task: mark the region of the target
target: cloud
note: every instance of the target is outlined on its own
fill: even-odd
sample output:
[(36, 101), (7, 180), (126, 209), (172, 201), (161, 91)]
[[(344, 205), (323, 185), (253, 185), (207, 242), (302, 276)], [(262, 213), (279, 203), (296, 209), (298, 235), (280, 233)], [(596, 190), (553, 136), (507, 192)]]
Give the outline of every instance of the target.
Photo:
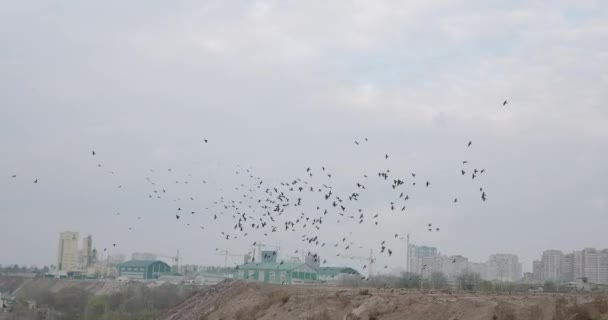
[[(433, 181), (434, 193), (418, 193), (406, 217), (391, 216), (379, 231), (355, 224), (337, 224), (332, 217), (324, 233), (329, 239), (352, 227), (356, 243), (379, 243), (384, 233), (412, 233), (418, 241), (438, 245), (445, 253), (469, 255), (478, 261), (497, 251), (517, 251), (526, 262), (546, 247), (601, 245), (601, 231), (578, 233), (567, 239), (561, 236), (573, 226), (606, 225), (600, 213), (605, 209), (606, 170), (602, 161), (608, 154), (608, 110), (605, 106), (608, 77), (608, 26), (603, 1), (536, 3), (513, 1), (506, 3), (439, 1), (322, 1), (286, 2), (277, 0), (248, 2), (192, 1), (168, 4), (151, 4), (146, 1), (66, 4), (57, 2), (39, 5), (11, 2), (0, 6), (0, 23), (5, 31), (0, 44), (0, 92), (6, 102), (0, 109), (0, 142), (9, 152), (0, 164), (0, 170), (52, 182), (32, 190), (27, 182), (1, 182), (0, 189), (10, 200), (0, 204), (0, 219), (16, 213), (16, 219), (9, 219), (11, 233), (0, 235), (0, 241), (31, 240), (20, 231), (34, 219), (40, 219), (40, 242), (55, 238), (57, 232), (69, 228), (91, 231), (101, 244), (115, 236), (130, 251), (160, 250), (171, 253), (178, 246), (190, 260), (202, 263), (222, 261), (212, 253), (202, 253), (188, 244), (203, 241), (239, 252), (247, 250), (248, 239), (242, 243), (219, 241), (217, 234), (174, 224), (174, 203), (147, 203), (149, 190), (144, 178), (157, 169), (156, 178), (180, 192), (201, 195), (197, 206), (205, 207), (220, 197), (235, 198), (242, 195), (232, 188), (243, 180), (232, 173), (237, 164), (253, 168), (271, 184), (301, 175), (305, 166), (332, 168), (336, 188), (347, 194), (366, 172), (370, 177), (390, 167), (396, 176), (407, 176), (412, 170)], [(152, 244), (130, 243), (133, 234), (115, 227), (136, 222), (112, 217), (114, 210), (124, 210), (126, 218), (145, 213), (150, 217), (137, 228), (138, 236), (153, 239), (159, 234), (176, 234), (176, 239)], [(483, 184), (491, 201), (481, 205), (476, 186), (458, 176), (462, 159), (489, 169)], [(359, 205), (368, 212), (380, 211), (393, 198), (383, 183), (375, 181)], [(55, 252), (51, 245), (28, 258), (18, 247), (6, 254), (7, 263), (23, 261), (48, 264)], [(95, 162), (87, 157), (92, 148), (99, 149), (99, 162), (121, 174), (113, 176), (100, 175)], [(175, 180), (184, 180), (188, 173), (210, 182), (202, 187), (175, 186)], [(292, 248), (301, 245), (291, 234), (278, 234), (271, 238)], [(442, 226), (442, 232), (429, 234), (424, 226), (430, 220)], [(371, 142), (355, 150), (353, 140), (369, 137)], [(233, 228), (229, 214), (215, 228)], [(209, 224), (209, 216), (192, 217), (192, 223)], [(546, 242), (530, 246), (541, 229)], [(179, 178), (166, 174), (167, 167), (179, 172)], [(468, 140), (474, 140), (474, 149), (462, 149)], [(125, 185), (122, 194), (114, 190), (117, 184)], [(546, 228), (547, 221), (560, 221), (552, 228)], [(201, 138), (208, 137), (212, 143), (202, 146)], [(461, 201), (456, 208), (451, 202), (457, 195)], [(507, 230), (518, 230), (516, 239)], [(368, 254), (367, 247), (354, 254)]]

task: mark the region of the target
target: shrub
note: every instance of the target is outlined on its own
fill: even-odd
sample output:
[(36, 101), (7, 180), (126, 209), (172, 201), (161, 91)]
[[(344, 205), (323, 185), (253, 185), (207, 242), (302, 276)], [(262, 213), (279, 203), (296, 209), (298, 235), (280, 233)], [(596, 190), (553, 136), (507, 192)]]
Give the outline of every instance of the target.
[(576, 320), (592, 320), (591, 315), (589, 310), (583, 306), (581, 305), (573, 305), (568, 311), (569, 315), (569, 319)]

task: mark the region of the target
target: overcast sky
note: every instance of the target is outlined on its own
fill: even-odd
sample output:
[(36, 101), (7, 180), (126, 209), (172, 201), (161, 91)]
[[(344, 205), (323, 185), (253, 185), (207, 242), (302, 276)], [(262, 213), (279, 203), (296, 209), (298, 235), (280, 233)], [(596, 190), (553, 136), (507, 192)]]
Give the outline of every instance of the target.
[[(184, 263), (223, 264), (215, 249), (244, 254), (255, 240), (280, 245), (282, 257), (292, 256), (295, 249), (319, 251), (329, 264), (362, 264), (335, 257), (336, 253), (361, 257), (373, 249), (377, 252), (383, 239), (394, 252), (393, 257), (379, 256), (379, 264), (395, 268), (405, 266), (405, 234), (410, 233), (415, 243), (437, 246), (443, 253), (465, 255), (473, 261), (485, 261), (491, 253), (516, 253), (527, 271), (545, 249), (577, 250), (586, 247), (608, 247), (608, 7), (606, 1), (340, 1), (100, 1), (8, 1), (0, 3), (0, 264), (55, 264), (59, 231), (71, 230), (93, 235), (94, 246), (117, 252), (149, 251), (170, 255), (180, 248)], [(312, 184), (330, 183), (347, 203), (353, 215), (360, 207), (366, 216), (364, 224), (331, 212), (318, 232), (308, 228), (286, 233), (280, 222), (277, 233), (254, 231), (228, 242), (220, 232), (235, 234), (232, 213), (213, 201), (239, 200), (251, 178), (234, 172), (247, 168), (268, 187), (306, 175), (307, 166), (313, 170)], [(399, 203), (391, 186), (376, 176), (379, 171), (391, 169), (391, 178), (407, 178), (408, 207), (405, 212), (390, 210), (390, 201)], [(316, 205), (329, 205), (318, 195), (303, 195), (304, 207), (287, 209), (284, 218), (304, 214), (317, 218)], [(323, 249), (301, 243), (300, 235), (318, 235), (329, 244)], [(343, 235), (355, 243), (349, 251), (332, 247)], [(264, 210), (241, 207), (258, 220)], [(162, 199), (148, 197), (161, 187), (167, 190)], [(474, 168), (487, 169), (474, 181), (469, 175)], [(346, 199), (353, 191), (362, 194), (356, 203)], [(410, 172), (417, 172), (419, 184), (413, 188)], [(480, 200), (479, 187), (486, 189), (488, 201)], [(440, 228), (440, 232), (428, 232), (427, 223)], [(332, 178), (322, 176), (321, 165), (326, 167)], [(184, 210), (179, 221), (174, 218), (179, 206)], [(365, 183), (367, 190), (357, 190), (355, 182)], [(378, 227), (371, 222), (374, 213), (379, 213)], [(467, 176), (459, 175), (465, 159)]]

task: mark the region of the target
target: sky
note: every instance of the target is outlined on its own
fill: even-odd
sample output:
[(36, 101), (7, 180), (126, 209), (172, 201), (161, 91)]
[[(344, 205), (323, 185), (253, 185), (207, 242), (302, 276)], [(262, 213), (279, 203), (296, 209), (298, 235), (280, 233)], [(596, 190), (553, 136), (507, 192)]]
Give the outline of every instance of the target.
[[(112, 253), (151, 252), (171, 256), (179, 249), (183, 263), (223, 265), (221, 250), (243, 255), (254, 241), (279, 247), (282, 259), (306, 251), (319, 252), (329, 265), (360, 265), (366, 262), (350, 257), (365, 257), (373, 248), (379, 265), (394, 271), (405, 266), (405, 235), (409, 233), (413, 243), (435, 246), (448, 255), (461, 254), (478, 263), (494, 253), (518, 254), (526, 272), (545, 249), (579, 250), (585, 247), (607, 248), (608, 199), (608, 4), (604, 1), (346, 1), (116, 1), (92, 2), (7, 0), (0, 4), (0, 238), (0, 264), (55, 264), (59, 232), (69, 230), (93, 235), (94, 246)], [(300, 216), (320, 217), (316, 207), (330, 204), (317, 194), (305, 194), (302, 207), (289, 207), (277, 220), (278, 232), (250, 230), (247, 236), (234, 230), (234, 208), (225, 209), (222, 202), (243, 201), (238, 210), (255, 220), (269, 218), (254, 200), (267, 198), (264, 189), (253, 186), (260, 180), (266, 188), (299, 178), (317, 186), (326, 184), (348, 204), (349, 215), (365, 214), (364, 223), (340, 215), (332, 206), (319, 231), (301, 223), (296, 231), (285, 231), (283, 222)], [(405, 178), (404, 190), (410, 197), (406, 211), (390, 210), (390, 202), (404, 203), (390, 185), (390, 179)], [(322, 248), (301, 241), (301, 237), (317, 235), (328, 245)], [(381, 240), (395, 253), (390, 257), (379, 252)], [(486, 170), (474, 180), (469, 177), (474, 168)], [(352, 248), (333, 247), (345, 237)], [(389, 183), (376, 174), (390, 169)], [(361, 193), (358, 201), (346, 200), (353, 191)], [(480, 200), (480, 186), (487, 192), (487, 201)], [(160, 200), (152, 191), (167, 189)], [(221, 231), (240, 238), (227, 241)], [(428, 232), (428, 223), (441, 230)], [(174, 218), (182, 207), (181, 219)]]

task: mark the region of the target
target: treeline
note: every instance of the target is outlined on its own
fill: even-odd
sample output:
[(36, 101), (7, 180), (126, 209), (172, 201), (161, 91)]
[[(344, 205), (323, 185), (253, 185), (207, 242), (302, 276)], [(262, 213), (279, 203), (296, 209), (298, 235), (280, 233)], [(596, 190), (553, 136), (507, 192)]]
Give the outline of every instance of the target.
[[(527, 291), (532, 287), (536, 288), (539, 287), (527, 284), (508, 282), (495, 282), (483, 280), (479, 274), (469, 270), (465, 270), (450, 281), (442, 272), (434, 272), (429, 277), (421, 278), (419, 274), (403, 272), (399, 276), (385, 275), (375, 276), (370, 279), (364, 279), (358, 276), (350, 276), (342, 280), (342, 284), (347, 286), (358, 287), (395, 288), (406, 288), (430, 290), (438, 290), (453, 289), (473, 291), (492, 292), (522, 292)], [(552, 283), (547, 283), (543, 286), (545, 292), (556, 292), (558, 288)]]
[[(170, 307), (185, 300), (192, 295), (193, 288), (179, 286), (171, 284), (164, 284), (158, 287), (150, 288), (144, 285), (129, 285), (121, 291), (106, 295), (95, 296), (83, 288), (73, 286), (62, 289), (54, 293), (48, 290), (28, 293), (27, 299), (19, 299), (12, 313), (19, 316), (14, 319), (31, 320), (47, 319), (60, 320), (148, 320), (157, 319), (161, 312)], [(36, 309), (32, 310), (28, 309), (27, 300), (36, 301)]]
[(6, 274), (27, 273), (45, 273), (49, 271), (49, 267), (45, 266), (40, 268), (36, 266), (30, 266), (14, 264), (15, 265), (5, 265), (7, 266), (0, 265), (0, 274)]

